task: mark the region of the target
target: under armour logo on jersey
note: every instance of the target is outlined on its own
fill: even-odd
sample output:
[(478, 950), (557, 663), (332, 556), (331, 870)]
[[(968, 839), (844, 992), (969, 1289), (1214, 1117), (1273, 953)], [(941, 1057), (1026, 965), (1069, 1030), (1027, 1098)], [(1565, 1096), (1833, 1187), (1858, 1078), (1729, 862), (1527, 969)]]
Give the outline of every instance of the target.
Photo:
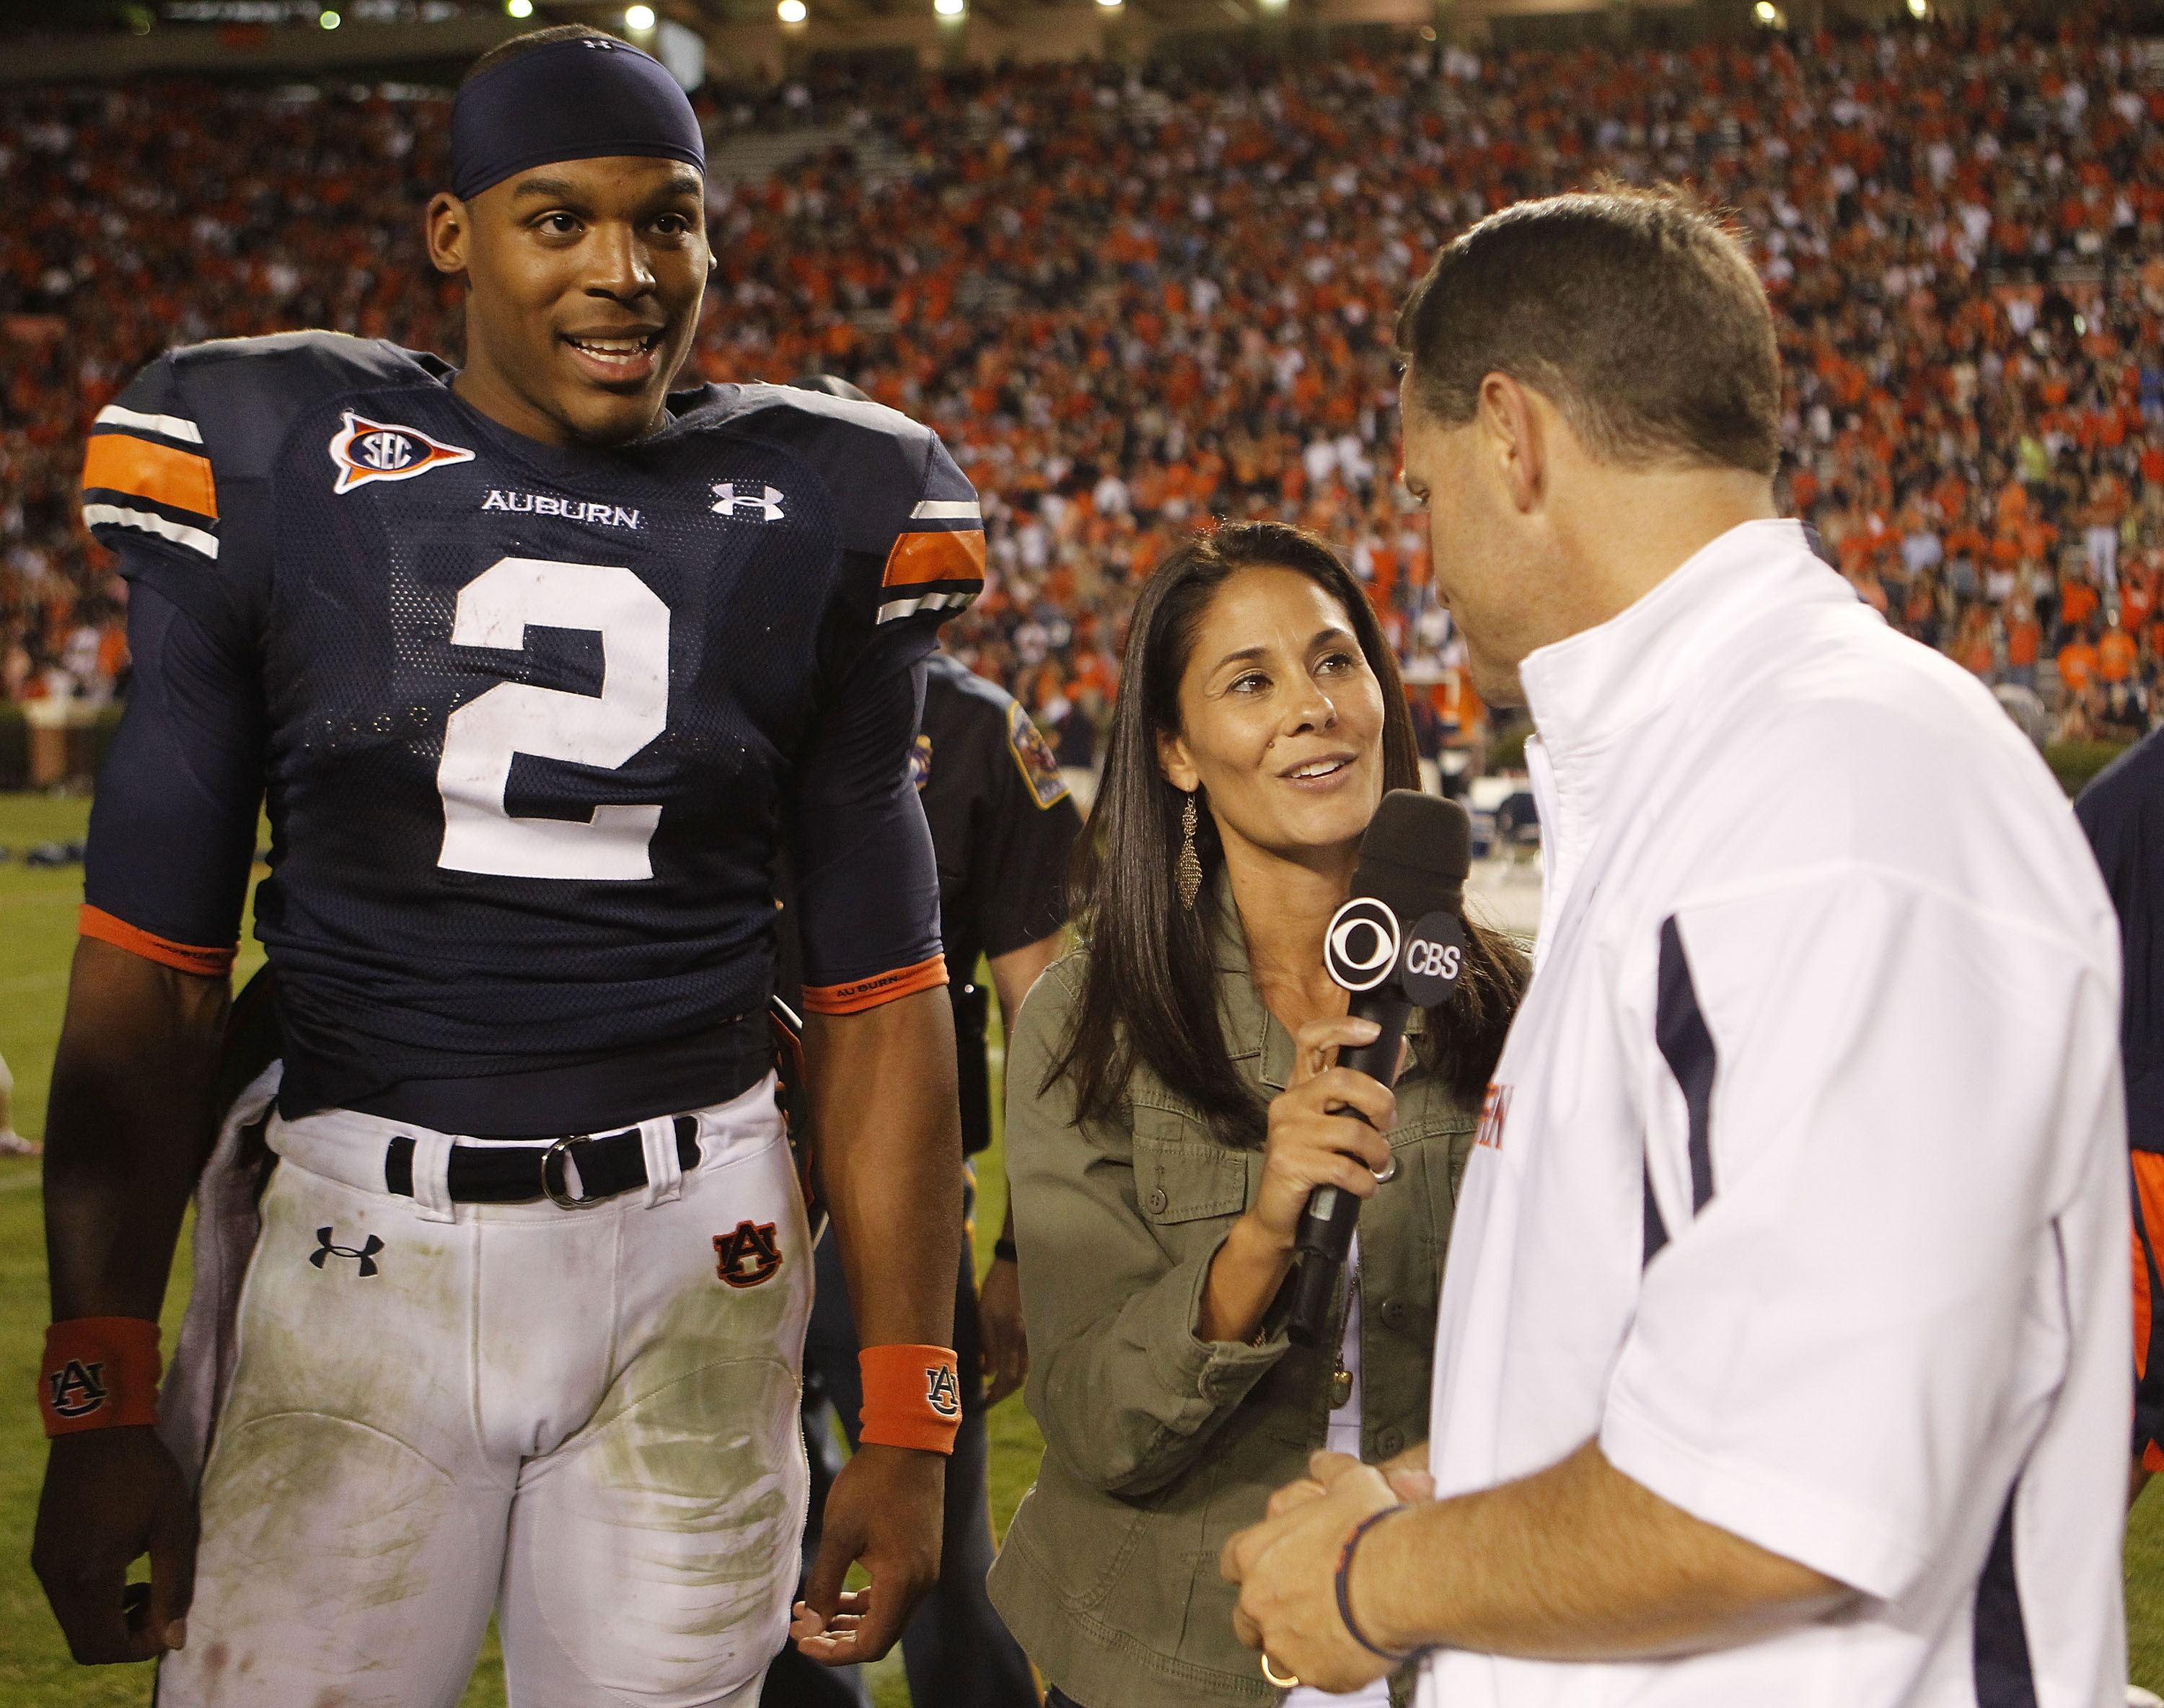
[(69, 1359), (62, 1368), (48, 1374), (52, 1411), (61, 1417), (72, 1419), (87, 1416), (102, 1408), (110, 1395), (103, 1378), (103, 1362)]
[(440, 442), (412, 427), (377, 422), (343, 411), (344, 426), (330, 442), (328, 451), (340, 471), (334, 491), (340, 495), (371, 481), (403, 481), (437, 468), (474, 460), (474, 451)]
[(712, 1244), (717, 1255), (717, 1278), (732, 1287), (741, 1289), (759, 1285), (771, 1279), (784, 1264), (774, 1222), (757, 1224), (745, 1219), (729, 1234), (714, 1236)]
[(933, 1411), (944, 1419), (959, 1418), (962, 1412), (957, 1375), (953, 1369), (943, 1364), (925, 1367), (927, 1385), (927, 1402)]
[(373, 1277), (380, 1272), (374, 1255), (384, 1248), (384, 1242), (376, 1235), (369, 1234), (362, 1248), (356, 1248), (333, 1244), (333, 1227), (323, 1227), (316, 1230), (320, 1248), (309, 1255), (308, 1262), (320, 1270), (324, 1268), (327, 1259), (333, 1256), (357, 1259), (357, 1274), (360, 1278)]
[(741, 512), (756, 512), (761, 520), (771, 522), (785, 519), (782, 502), (785, 494), (771, 486), (763, 486), (763, 496), (755, 497), (746, 492), (739, 495), (734, 482), (720, 482), (712, 486), (717, 501), (710, 507), (714, 512), (735, 519)]

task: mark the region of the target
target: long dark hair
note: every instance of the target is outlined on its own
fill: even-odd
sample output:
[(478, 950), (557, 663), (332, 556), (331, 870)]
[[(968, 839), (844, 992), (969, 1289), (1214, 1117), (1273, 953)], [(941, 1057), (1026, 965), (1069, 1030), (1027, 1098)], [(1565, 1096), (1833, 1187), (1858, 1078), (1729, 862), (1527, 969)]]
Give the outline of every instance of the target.
[[(1216, 590), (1237, 572), (1253, 567), (1283, 567), (1308, 577), (1340, 604), (1382, 689), (1384, 788), (1419, 787), (1417, 748), (1400, 674), (1368, 598), (1331, 548), (1316, 536), (1279, 523), (1230, 523), (1179, 545), (1145, 584), (1132, 618), (1104, 772), (1088, 835), (1077, 848), (1069, 891), (1080, 899), (1090, 960), (1074, 1028), (1041, 1089), (1069, 1076), (1085, 1118), (1115, 1119), (1137, 1066), (1146, 1065), (1174, 1092), (1200, 1110), (1222, 1143), (1254, 1148), (1266, 1137), (1266, 1107), (1232, 1062), (1221, 1028), (1209, 908), (1183, 907), (1174, 886), (1184, 797), (1161, 774), (1158, 738), (1181, 730), (1178, 690)], [(1524, 958), (1510, 939), (1468, 922), (1466, 965), (1451, 1004), (1431, 1012), (1416, 1055), (1417, 1070), (1440, 1075), (1462, 1102), (1477, 1103), (1493, 1069), (1527, 975)], [(1207, 878), (1222, 862), (1222, 849), (1210, 813), (1200, 814), (1195, 842)]]

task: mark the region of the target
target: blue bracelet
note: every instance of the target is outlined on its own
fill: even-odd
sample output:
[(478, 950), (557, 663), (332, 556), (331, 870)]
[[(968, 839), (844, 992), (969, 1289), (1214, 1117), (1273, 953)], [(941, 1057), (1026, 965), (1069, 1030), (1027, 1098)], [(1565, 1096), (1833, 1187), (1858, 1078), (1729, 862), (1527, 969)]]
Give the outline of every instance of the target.
[(1342, 1623), (1354, 1640), (1372, 1654), (1398, 1666), (1411, 1658), (1416, 1651), (1395, 1653), (1381, 1648), (1363, 1634), (1353, 1617), (1349, 1600), (1349, 1574), (1356, 1546), (1371, 1528), (1384, 1519), (1409, 1509), (1410, 1503), (1400, 1503), (1372, 1514), (1354, 1528), (1344, 1542), (1336, 1569), (1335, 1585), (1337, 1606)]

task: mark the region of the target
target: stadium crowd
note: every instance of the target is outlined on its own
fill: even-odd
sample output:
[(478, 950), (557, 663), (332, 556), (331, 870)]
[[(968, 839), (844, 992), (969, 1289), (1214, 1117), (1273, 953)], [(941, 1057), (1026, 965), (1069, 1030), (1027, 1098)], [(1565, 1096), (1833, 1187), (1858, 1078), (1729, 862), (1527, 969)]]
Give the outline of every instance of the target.
[[(1689, 182), (1746, 224), (1779, 319), (1788, 381), (1784, 495), (1864, 599), (1987, 680), (2064, 685), (2062, 734), (2133, 735), (2164, 710), (2164, 72), (2138, 39), (2088, 25), (2039, 37), (1986, 24), (1659, 50), (1467, 52), (1405, 36), (1386, 53), (1121, 69), (1098, 63), (961, 72), (870, 84), (841, 73), (773, 91), (701, 91), (714, 139), (816, 121), (862, 139), (760, 181), (716, 181), (709, 199), (720, 265), (697, 360), (721, 381), (833, 372), (939, 427), (984, 496), (994, 571), (985, 599), (948, 632), (950, 647), (1020, 695), (1058, 738), (1063, 764), (1086, 765), (1111, 692), (1130, 589), (1182, 533), (1208, 516), (1283, 516), (1336, 540), (1370, 591), (1416, 685), (1430, 741), (1478, 717), (1458, 692), (1450, 622), (1427, 586), (1425, 523), (1396, 485), (1393, 309), (1438, 246), (1498, 206), (1612, 176)], [(456, 354), (457, 292), (426, 271), (418, 213), (447, 172), (444, 92), (391, 88), (268, 92), (166, 82), (0, 97), (0, 688), (8, 697), (107, 694), (125, 664), (120, 588), (80, 526), (74, 495), (86, 426), (138, 365), (168, 344), (319, 324)]]

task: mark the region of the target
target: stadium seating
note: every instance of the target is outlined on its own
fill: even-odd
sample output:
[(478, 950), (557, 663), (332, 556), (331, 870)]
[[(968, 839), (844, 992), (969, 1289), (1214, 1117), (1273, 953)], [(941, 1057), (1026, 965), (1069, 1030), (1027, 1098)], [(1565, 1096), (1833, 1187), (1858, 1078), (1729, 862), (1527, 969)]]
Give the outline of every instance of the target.
[[(2164, 508), (2164, 74), (2142, 41), (2069, 24), (2051, 37), (1922, 28), (1657, 50), (1468, 53), (1405, 39), (1387, 54), (1121, 67), (1073, 65), (701, 92), (717, 155), (780, 163), (769, 176), (716, 177), (710, 203), (719, 270), (696, 359), (712, 379), (781, 378), (825, 370), (938, 425), (985, 496), (995, 580), (948, 644), (1019, 693), (1058, 735), (1063, 763), (1087, 765), (1134, 581), (1207, 514), (1284, 516), (1329, 534), (1366, 580), (1439, 736), (1477, 710), (1457, 697), (1449, 623), (1427, 587), (1425, 523), (1396, 491), (1392, 313), (1440, 244), (1499, 205), (1597, 179), (1684, 181), (1736, 212), (1778, 308), (1788, 381), (1782, 495), (1865, 599), (1988, 680), (2041, 686), (2064, 734), (2133, 734), (2157, 712)], [(418, 213), (443, 176), (448, 104), (442, 92), (386, 88), (271, 92), (171, 82), (0, 95), (0, 686), (9, 697), (102, 693), (125, 659), (109, 560), (81, 532), (72, 495), (86, 424), (139, 364), (172, 342), (322, 324), (455, 354), (457, 293), (425, 270)], [(818, 150), (808, 158), (744, 140), (795, 128)]]

